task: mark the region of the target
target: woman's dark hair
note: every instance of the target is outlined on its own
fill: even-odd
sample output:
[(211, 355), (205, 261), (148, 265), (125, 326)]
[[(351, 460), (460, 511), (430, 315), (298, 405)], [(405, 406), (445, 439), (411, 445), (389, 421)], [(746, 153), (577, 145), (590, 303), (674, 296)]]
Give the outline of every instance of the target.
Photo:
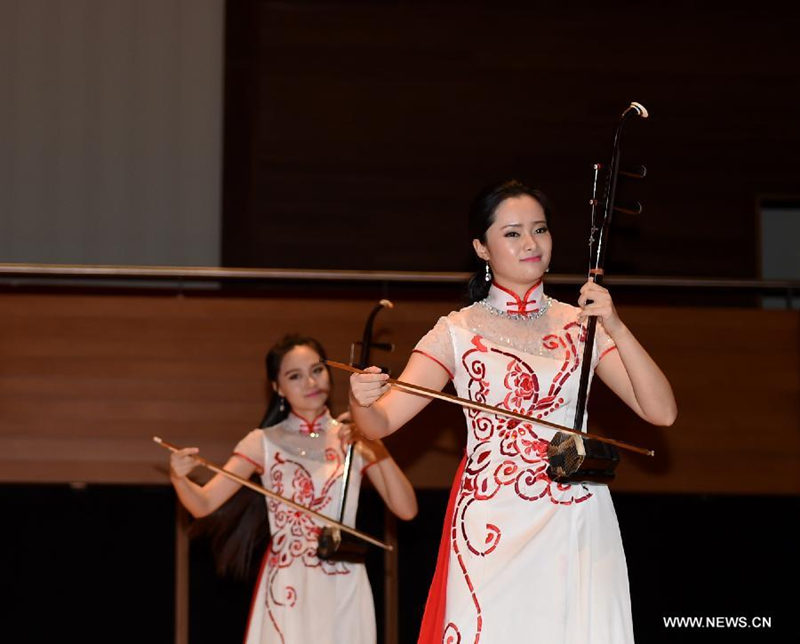
[[(249, 579), (254, 573), (256, 560), (262, 556), (269, 539), (269, 528), (264, 497), (248, 488), (242, 487), (215, 512), (192, 523), (189, 532), (192, 537), (207, 536), (213, 549), (218, 575), (228, 575), (240, 579)], [(265, 357), (268, 383), (276, 383), (283, 359), (296, 346), (309, 346), (325, 361), (326, 355), (323, 347), (315, 338), (290, 333), (272, 346)], [(271, 390), (268, 407), (258, 427), (264, 428), (276, 425), (287, 417), (290, 409), (287, 401), (281, 411), (281, 397)], [(260, 485), (262, 481), (256, 472), (250, 479)]]
[[(551, 209), (550, 203), (544, 193), (537, 189), (529, 187), (516, 179), (512, 179), (488, 185), (480, 191), (474, 199), (469, 210), (469, 227), (470, 239), (479, 239), (482, 243), (486, 244), (486, 232), (494, 221), (496, 210), (506, 199), (526, 195), (537, 201), (543, 208), (546, 218), (550, 221)], [(486, 280), (485, 268), (481, 267), (471, 277), (468, 284), (468, 297), (470, 302), (476, 302), (485, 298), (488, 294), (491, 282)]]

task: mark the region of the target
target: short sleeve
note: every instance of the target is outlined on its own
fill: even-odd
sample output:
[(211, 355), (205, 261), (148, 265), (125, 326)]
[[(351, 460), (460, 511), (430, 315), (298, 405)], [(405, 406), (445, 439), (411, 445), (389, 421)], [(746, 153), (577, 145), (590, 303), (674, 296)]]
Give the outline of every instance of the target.
[(437, 364), (446, 371), (451, 380), (454, 378), (455, 364), (453, 344), (450, 332), (449, 323), (446, 317), (441, 317), (433, 328), (424, 336), (420, 340), (412, 351), (425, 356)]
[(258, 469), (259, 473), (263, 472), (264, 454), (263, 431), (260, 429), (254, 429), (243, 438), (235, 447), (233, 452), (234, 456), (241, 458), (253, 464)]
[(594, 346), (594, 366), (596, 367), (603, 358), (611, 352), (617, 349), (614, 341), (605, 330), (601, 323), (598, 322), (596, 328)]

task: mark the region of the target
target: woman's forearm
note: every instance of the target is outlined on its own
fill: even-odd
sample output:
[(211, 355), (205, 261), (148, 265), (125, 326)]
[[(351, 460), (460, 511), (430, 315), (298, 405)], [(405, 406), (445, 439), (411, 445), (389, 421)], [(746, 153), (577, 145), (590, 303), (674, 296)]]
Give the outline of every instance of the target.
[(642, 418), (655, 425), (670, 426), (677, 416), (677, 405), (670, 385), (665, 375), (619, 317), (608, 290), (590, 279), (581, 288), (578, 304), (581, 308), (577, 318), (581, 323), (592, 316), (596, 316), (616, 345), (617, 352), (606, 358), (602, 358), (596, 368), (596, 374)]
[(209, 506), (209, 502), (204, 492), (203, 487), (193, 482), (187, 477), (170, 473), (170, 480), (180, 501), (193, 517), (200, 518), (211, 513)]
[[(362, 433), (370, 439), (381, 439), (400, 428), (415, 416), (430, 402), (431, 398), (409, 393), (393, 388), (386, 381), (389, 375), (380, 373), (376, 367), (370, 367), (370, 371), (352, 375), (350, 380), (351, 388), (349, 397), (351, 417)], [(448, 373), (428, 358), (413, 352), (399, 380), (419, 385), (426, 388), (440, 391), (448, 381)]]
[(377, 402), (367, 407), (360, 405), (351, 392), (349, 398), (350, 403), (349, 407), (352, 420), (366, 437), (373, 440), (383, 438), (392, 432), (388, 418), (380, 402)]
[(388, 452), (386, 457), (374, 463), (367, 471), (371, 480), (391, 511), (400, 518), (406, 520), (414, 519), (418, 511), (418, 506), (416, 497), (413, 487), (408, 479)]
[(677, 404), (671, 387), (667, 378), (655, 362), (627, 327), (623, 327), (612, 335), (620, 358), (627, 374), (636, 400), (644, 417), (653, 424), (665, 426), (672, 425), (677, 416)]
[[(182, 471), (177, 472), (171, 468), (170, 478), (179, 500), (194, 517), (198, 518), (209, 515), (215, 511), (232, 496), (242, 485), (232, 480), (220, 474), (216, 474), (204, 485), (199, 485), (190, 480)], [(249, 478), (255, 469), (255, 465), (249, 461), (234, 456), (225, 463), (224, 469), (245, 479)]]

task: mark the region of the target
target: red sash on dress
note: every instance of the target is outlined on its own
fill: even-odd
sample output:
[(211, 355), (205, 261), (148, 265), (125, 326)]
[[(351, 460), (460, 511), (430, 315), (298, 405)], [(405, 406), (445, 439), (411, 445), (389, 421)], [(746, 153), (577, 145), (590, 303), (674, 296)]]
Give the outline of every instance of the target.
[(451, 529), (455, 503), (466, 461), (466, 454), (462, 459), (454, 478), (446, 512), (435, 571), (429, 592), (418, 638), (418, 644), (441, 644), (442, 639), (446, 606), (446, 595), (450, 546)]

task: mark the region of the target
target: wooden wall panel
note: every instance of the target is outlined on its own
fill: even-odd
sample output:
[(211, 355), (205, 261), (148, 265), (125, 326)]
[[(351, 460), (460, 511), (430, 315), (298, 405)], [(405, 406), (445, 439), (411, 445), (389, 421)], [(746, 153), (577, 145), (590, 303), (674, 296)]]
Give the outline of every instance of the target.
[[(265, 406), (263, 356), (267, 347), (288, 329), (319, 336), (334, 359), (348, 360), (350, 342), (358, 338), (373, 301), (357, 297), (304, 298), (300, 295), (260, 298), (194, 294), (183, 296), (150, 295), (0, 294), (4, 314), (0, 320), (0, 481), (64, 481), (166, 483), (166, 453), (150, 441), (155, 434), (182, 445), (197, 444), (208, 458), (223, 462), (236, 441), (259, 422)], [(656, 449), (655, 459), (624, 454), (615, 490), (665, 492), (800, 493), (800, 312), (739, 309), (662, 308), (621, 306), (624, 319), (669, 375), (679, 402), (679, 419), (671, 429), (653, 428), (640, 421), (598, 381), (591, 397), (591, 426), (597, 432)], [(390, 448), (418, 487), (448, 487), (464, 446), (464, 426), (459, 408), (435, 402), (407, 427), (387, 440)], [(396, 343), (396, 352), (375, 359), (398, 373), (417, 339), (456, 302), (399, 298), (393, 310), (382, 312), (376, 323), (377, 336)], [(334, 410), (342, 410), (346, 399), (346, 375), (335, 374)]]

